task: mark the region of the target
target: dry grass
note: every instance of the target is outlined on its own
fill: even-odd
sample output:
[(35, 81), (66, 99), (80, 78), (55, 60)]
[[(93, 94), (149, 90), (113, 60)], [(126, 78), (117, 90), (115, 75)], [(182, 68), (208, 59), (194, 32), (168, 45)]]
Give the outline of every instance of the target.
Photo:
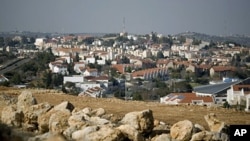
[[(179, 106), (170, 106), (154, 102), (148, 102), (128, 101), (124, 101), (117, 99), (99, 99), (83, 97), (79, 97), (70, 95), (63, 94), (53, 90), (37, 90), (33, 89), (29, 91), (31, 91), (39, 103), (44, 102), (48, 102), (53, 105), (59, 104), (63, 101), (70, 101), (75, 107), (80, 108), (90, 107), (94, 109), (94, 108), (98, 108), (102, 107), (108, 112), (106, 113), (111, 113), (119, 117), (125, 116), (124, 115), (129, 112), (136, 111), (147, 109), (152, 109), (155, 119), (157, 119), (171, 125), (181, 120), (187, 119), (193, 122), (193, 123), (197, 123), (202, 125), (207, 129), (207, 125), (204, 119), (204, 115), (211, 113), (215, 113), (219, 119), (227, 124), (250, 124), (250, 114), (242, 111), (236, 111), (232, 109), (227, 109), (211, 107), (199, 106), (189, 106), (185, 105)], [(18, 96), (23, 90), (17, 89), (0, 87), (0, 94), (7, 94), (13, 96)], [(0, 103), (0, 109), (1, 111), (4, 105)]]

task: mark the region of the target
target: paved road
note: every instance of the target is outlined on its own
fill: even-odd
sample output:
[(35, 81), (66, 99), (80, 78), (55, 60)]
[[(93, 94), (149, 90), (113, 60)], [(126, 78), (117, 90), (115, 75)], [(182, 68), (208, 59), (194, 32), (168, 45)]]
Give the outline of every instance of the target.
[(13, 64), (9, 66), (2, 69), (1, 67), (0, 72), (0, 74), (4, 74), (4, 73), (8, 72), (17, 68), (23, 64), (24, 64), (30, 61), (32, 59), (28, 58), (26, 58), (21, 60), (17, 62), (16, 62)]

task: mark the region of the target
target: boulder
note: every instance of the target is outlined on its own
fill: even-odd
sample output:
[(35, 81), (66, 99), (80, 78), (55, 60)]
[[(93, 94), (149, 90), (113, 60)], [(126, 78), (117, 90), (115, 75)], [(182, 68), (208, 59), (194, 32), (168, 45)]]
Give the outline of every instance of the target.
[(63, 133), (65, 129), (67, 129), (69, 125), (68, 124), (68, 118), (70, 117), (71, 113), (67, 111), (58, 111), (54, 113), (50, 116), (49, 123), (49, 131), (54, 134), (61, 134)]
[(192, 132), (194, 127), (192, 122), (188, 120), (182, 120), (184, 121), (180, 121), (176, 123), (170, 128), (170, 132), (171, 138), (183, 141), (188, 141), (190, 140), (192, 136)]
[(108, 120), (98, 117), (90, 117), (89, 121), (90, 125), (102, 125), (109, 124), (112, 123)]
[(40, 115), (45, 113), (49, 111), (52, 107), (49, 103), (45, 102), (46, 103), (42, 103), (35, 105), (33, 105), (25, 109), (24, 109), (23, 113), (24, 111), (24, 121), (23, 121), (25, 125), (25, 129), (27, 129), (29, 131), (33, 131), (37, 129), (38, 129), (38, 118)]
[(162, 134), (153, 138), (152, 139), (151, 141), (174, 141), (170, 139), (172, 138), (170, 137), (169, 134)]
[(123, 133), (124, 136), (130, 140), (137, 141), (141, 141), (145, 140), (141, 134), (141, 133), (138, 132), (133, 126), (126, 124), (127, 125), (122, 125), (117, 128), (119, 130)]
[(121, 132), (121, 131), (111, 128), (108, 126), (90, 126), (83, 129), (84, 130), (79, 130), (75, 132), (72, 134), (72, 138), (73, 140), (82, 141), (111, 141), (124, 140), (126, 139), (122, 133)]
[(106, 111), (102, 108), (97, 108), (99, 109), (96, 109), (91, 112), (91, 116), (96, 116), (100, 117), (104, 115), (105, 115)]
[(214, 113), (210, 113), (210, 114), (204, 116), (205, 120), (207, 123), (209, 127), (210, 131), (215, 132), (221, 132), (221, 130), (225, 127), (225, 123), (217, 119), (216, 115)]
[[(59, 111), (61, 111), (65, 113), (71, 113), (71, 112), (74, 108), (74, 107), (70, 102), (66, 101), (64, 102), (63, 102), (57, 105), (53, 108), (47, 112), (43, 114), (41, 114), (38, 118), (38, 128), (41, 133), (44, 133), (49, 131), (49, 122), (51, 115)], [(55, 123), (52, 124), (55, 125)]]
[(127, 124), (132, 126), (141, 133), (150, 133), (154, 127), (154, 121), (153, 114), (151, 110), (146, 110), (142, 111), (136, 112), (131, 112), (126, 114), (121, 121), (122, 124)]
[(17, 106), (18, 110), (21, 110), (22, 111), (33, 105), (37, 104), (37, 102), (35, 98), (33, 96), (31, 92), (27, 91), (23, 91), (18, 97)]
[(73, 104), (69, 103), (71, 102), (65, 101), (61, 103), (60, 104), (55, 106), (53, 109), (56, 110), (62, 110), (60, 111), (66, 110), (70, 110), (68, 111), (72, 112), (74, 108)]
[(2, 111), (1, 118), (2, 123), (4, 123), (10, 126), (21, 127), (22, 125), (22, 123), (24, 116), (22, 111), (17, 111), (16, 107), (14, 106), (6, 106), (8, 107), (4, 107)]
[(227, 134), (223, 133), (215, 132), (206, 131), (202, 131), (198, 133), (197, 133), (192, 136), (191, 141), (202, 141), (200, 140), (209, 141), (228, 141), (229, 139)]
[(71, 140), (72, 138), (72, 133), (76, 132), (76, 131), (80, 129), (75, 128), (77, 127), (71, 126), (69, 127), (68, 128), (64, 130), (63, 135), (67, 140)]
[(76, 127), (74, 128), (79, 129), (83, 126), (87, 124), (86, 121), (85, 117), (88, 115), (80, 114), (73, 114), (75, 115), (71, 115), (68, 119), (68, 125), (71, 127)]
[(58, 134), (52, 134), (48, 132), (40, 135), (38, 135), (34, 137), (31, 137), (27, 140), (30, 141), (66, 141), (64, 137)]

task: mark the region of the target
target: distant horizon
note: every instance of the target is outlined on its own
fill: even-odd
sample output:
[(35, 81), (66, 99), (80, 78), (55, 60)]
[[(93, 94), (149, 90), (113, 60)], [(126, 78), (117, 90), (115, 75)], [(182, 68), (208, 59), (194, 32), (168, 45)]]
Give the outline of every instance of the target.
[(120, 0), (107, 0), (103, 1), (95, 0), (36, 0), (38, 1), (30, 0), (2, 0), (0, 7), (0, 31), (23, 31), (56, 33), (119, 33), (124, 30), (129, 33), (136, 34), (148, 34), (154, 32), (165, 35), (172, 35), (188, 31), (210, 35), (220, 36), (237, 35), (250, 35), (250, 20), (249, 16), (250, 14), (250, 0), (242, 0), (238, 1), (232, 0), (190, 0), (186, 1), (180, 0), (159, 0), (155, 1), (149, 0), (128, 0), (124, 1)]
[[(18, 30), (20, 31), (16, 30), (18, 31), (12, 30), (14, 31), (0, 31), (0, 33), (15, 33), (13, 32), (19, 33), (26, 32), (33, 33), (50, 34), (104, 34), (102, 35), (109, 34), (119, 34), (122, 32), (106, 32), (108, 33), (100, 32), (67, 32), (63, 33), (57, 32), (46, 32), (36, 31), (38, 32), (34, 31), (26, 31)], [(186, 33), (195, 33), (207, 35), (212, 36), (222, 37), (239, 36), (243, 36), (250, 37), (250, 35), (246, 34), (238, 34), (222, 35), (213, 35), (205, 33), (196, 32), (192, 31), (185, 31), (181, 32), (173, 34), (164, 34), (156, 32), (154, 33), (161, 34), (164, 36), (166, 36), (170, 35), (170, 36)], [(128, 33), (128, 35), (144, 35), (152, 33), (150, 32), (148, 33), (142, 34), (132, 33)], [(154, 32), (153, 30), (152, 32)]]

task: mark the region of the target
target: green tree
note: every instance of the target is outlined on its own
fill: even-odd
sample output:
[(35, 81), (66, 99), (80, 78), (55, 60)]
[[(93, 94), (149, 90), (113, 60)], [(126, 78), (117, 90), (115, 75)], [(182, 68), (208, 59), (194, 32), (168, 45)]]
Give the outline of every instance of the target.
[(143, 100), (142, 95), (139, 93), (137, 92), (133, 94), (133, 100), (139, 100), (139, 101)]
[(0, 47), (4, 46), (4, 37), (0, 37)]
[(163, 52), (162, 51), (158, 51), (157, 54), (157, 59), (165, 58), (164, 57)]
[(20, 84), (21, 82), (21, 75), (19, 73), (15, 72), (13, 76), (10, 80), (11, 83), (16, 84)]
[(45, 71), (43, 74), (43, 78), (42, 79), (44, 88), (48, 89), (46, 88), (52, 88), (52, 75), (51, 71)]

